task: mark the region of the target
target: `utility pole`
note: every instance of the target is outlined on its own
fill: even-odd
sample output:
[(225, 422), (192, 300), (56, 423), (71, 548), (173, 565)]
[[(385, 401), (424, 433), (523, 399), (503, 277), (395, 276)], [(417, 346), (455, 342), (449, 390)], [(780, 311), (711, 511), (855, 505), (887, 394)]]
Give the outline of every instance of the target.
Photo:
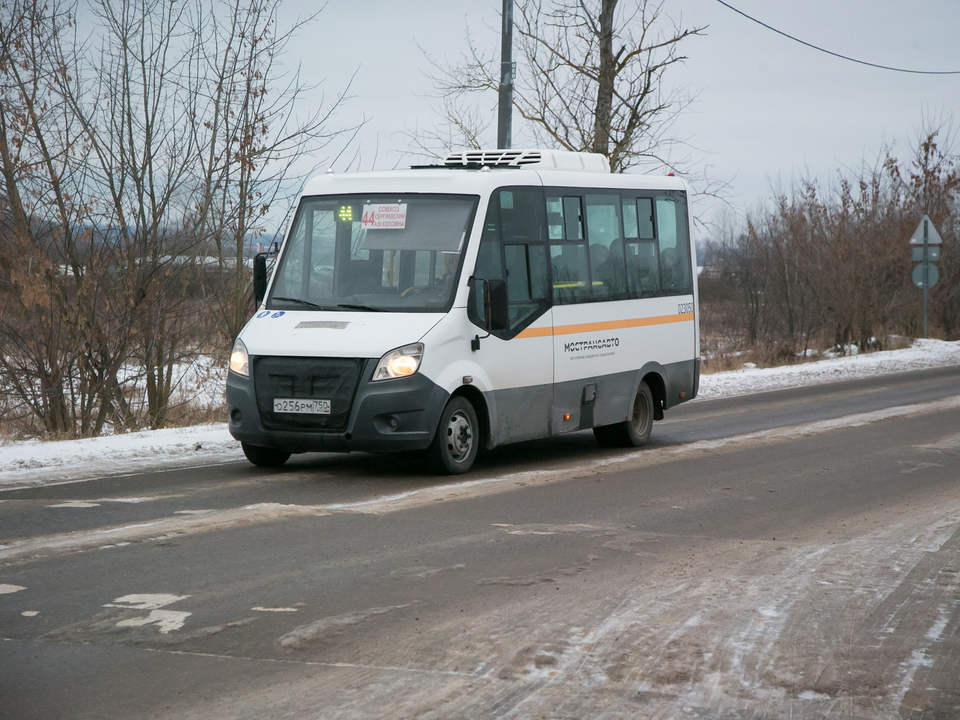
[(513, 0), (503, 0), (502, 5), (501, 67), (501, 80), (499, 88), (498, 127), (498, 149), (510, 149), (512, 141), (512, 113), (514, 66), (512, 58), (513, 4)]

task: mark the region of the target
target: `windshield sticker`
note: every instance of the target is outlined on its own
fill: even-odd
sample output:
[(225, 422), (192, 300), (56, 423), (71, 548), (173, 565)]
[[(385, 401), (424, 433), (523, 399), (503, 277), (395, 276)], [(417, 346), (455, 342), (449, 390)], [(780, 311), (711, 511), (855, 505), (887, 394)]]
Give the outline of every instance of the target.
[(404, 229), (406, 224), (407, 204), (390, 204), (364, 205), (361, 223), (362, 229)]
[(286, 311), (279, 311), (274, 313), (270, 316), (273, 318), (278, 318), (284, 315)]
[(270, 310), (265, 310), (259, 313), (258, 313), (256, 317), (259, 318), (264, 318), (271, 314)]

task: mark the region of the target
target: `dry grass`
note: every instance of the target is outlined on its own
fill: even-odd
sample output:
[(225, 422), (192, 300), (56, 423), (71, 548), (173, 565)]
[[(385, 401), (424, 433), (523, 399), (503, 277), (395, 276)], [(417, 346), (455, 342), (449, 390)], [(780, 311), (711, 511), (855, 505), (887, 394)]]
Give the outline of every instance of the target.
[(187, 427), (202, 424), (227, 422), (227, 407), (225, 402), (219, 405), (198, 407), (188, 404), (179, 405), (169, 408), (164, 427), (170, 428)]
[[(751, 345), (740, 342), (732, 341), (728, 337), (701, 333), (701, 373), (708, 374), (742, 369), (745, 364), (749, 367), (764, 368), (803, 364), (841, 355), (840, 351), (822, 342), (813, 343), (805, 350), (794, 345), (785, 343), (775, 343), (767, 345)], [(875, 342), (865, 349), (859, 350), (858, 354), (909, 348), (914, 339), (902, 336), (892, 335), (885, 339)]]

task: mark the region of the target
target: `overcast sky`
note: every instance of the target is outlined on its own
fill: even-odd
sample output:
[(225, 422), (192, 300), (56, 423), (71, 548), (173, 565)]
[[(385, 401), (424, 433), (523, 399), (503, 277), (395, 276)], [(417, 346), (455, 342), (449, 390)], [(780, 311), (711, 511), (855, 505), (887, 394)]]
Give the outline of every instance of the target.
[[(687, 87), (698, 99), (677, 125), (677, 134), (690, 142), (692, 158), (730, 185), (730, 201), (739, 214), (770, 196), (771, 183), (787, 186), (800, 175), (829, 180), (839, 168), (874, 162), (884, 145), (893, 144), (904, 158), (919, 135), (924, 120), (954, 120), (960, 101), (960, 75), (928, 76), (886, 71), (855, 64), (809, 49), (745, 19), (714, 0), (665, 0), (663, 12), (685, 27), (706, 25), (705, 36), (686, 39), (682, 48), (689, 61), (668, 71), (666, 83)], [(400, 153), (410, 146), (403, 130), (437, 125), (428, 63), (420, 48), (438, 59), (457, 59), (468, 27), (476, 42), (499, 52), (499, 0), (330, 0), (319, 19), (301, 32), (286, 61), (302, 60), (305, 75), (322, 79), (327, 98), (341, 90), (355, 71), (352, 96), (336, 119), (345, 126), (367, 119), (353, 146), (333, 162), (334, 170), (384, 168), (410, 164)], [(729, 0), (730, 4), (780, 30), (827, 49), (873, 63), (917, 70), (960, 71), (960, 0), (805, 0), (796, 3), (765, 0)], [(291, 3), (289, 10), (307, 12), (315, 3)], [(701, 204), (700, 213), (715, 219), (718, 209)]]

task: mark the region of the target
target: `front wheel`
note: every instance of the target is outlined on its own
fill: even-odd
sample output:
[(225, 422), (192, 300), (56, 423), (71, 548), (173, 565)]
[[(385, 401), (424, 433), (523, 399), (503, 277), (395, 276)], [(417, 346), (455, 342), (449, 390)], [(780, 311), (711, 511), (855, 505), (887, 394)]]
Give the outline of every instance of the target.
[(477, 454), (479, 443), (478, 421), (474, 407), (466, 398), (457, 396), (451, 399), (447, 404), (442, 414), (436, 435), (428, 451), (431, 464), (439, 474), (461, 474), (466, 472), (472, 467)]
[(251, 463), (259, 467), (265, 467), (274, 468), (282, 466), (287, 460), (292, 453), (272, 448), (268, 448), (259, 446), (251, 445), (245, 442), (241, 442), (241, 446), (244, 454)]
[(637, 390), (631, 410), (630, 418), (626, 421), (612, 425), (597, 427), (593, 428), (595, 437), (600, 445), (606, 447), (640, 447), (647, 444), (651, 434), (654, 414), (653, 395), (649, 387), (645, 381), (641, 381)]

